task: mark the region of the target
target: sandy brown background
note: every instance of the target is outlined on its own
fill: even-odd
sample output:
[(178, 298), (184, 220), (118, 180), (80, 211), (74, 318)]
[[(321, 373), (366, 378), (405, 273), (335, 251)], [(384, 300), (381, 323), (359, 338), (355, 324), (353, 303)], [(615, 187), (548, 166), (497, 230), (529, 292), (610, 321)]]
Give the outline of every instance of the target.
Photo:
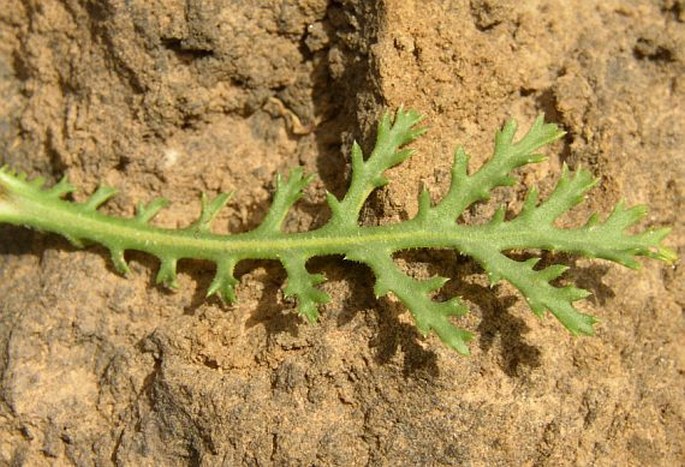
[[(450, 252), (418, 252), (400, 258), (411, 273), (450, 275), (447, 293), (463, 295), (473, 312), (459, 323), (476, 333), (469, 359), (450, 351), (434, 336), (422, 339), (404, 308), (392, 299), (373, 299), (371, 272), (339, 258), (316, 259), (309, 266), (331, 279), (322, 287), (333, 296), (317, 326), (304, 324), (280, 290), (285, 275), (276, 263), (256, 262), (240, 265), (239, 303), (231, 308), (203, 298), (214, 267), (191, 261), (181, 264), (177, 294), (153, 285), (157, 260), (137, 253), (127, 255), (134, 273), (127, 279), (117, 276), (104, 249), (75, 250), (60, 237), (2, 226), (0, 234), (0, 465), (683, 465), (685, 461), (685, 337), (683, 269), (647, 261), (637, 272), (599, 261), (559, 258), (575, 267), (565, 276), (595, 294), (578, 307), (600, 318), (596, 338), (572, 338), (554, 319), (537, 320), (512, 288), (503, 285), (490, 290), (475, 264)], [(674, 226), (668, 244), (683, 255), (683, 189), (685, 165), (685, 3), (681, 0), (380, 1), (270, 0), (259, 1), (141, 0), (4, 0), (0, 9), (0, 149), (2, 162), (55, 180), (65, 174), (87, 194), (102, 180), (122, 191), (104, 210), (130, 216), (136, 203), (164, 195), (174, 202), (158, 219), (160, 226), (186, 226), (199, 212), (199, 192), (236, 191), (216, 225), (217, 231), (241, 232), (256, 226), (268, 207), (275, 173), (299, 165), (318, 177), (288, 221), (288, 229), (308, 229), (326, 222), (325, 190), (342, 195), (347, 185), (349, 144), (356, 137), (368, 151), (379, 113), (403, 104), (425, 113), (431, 132), (415, 145), (419, 154), (391, 173), (392, 184), (373, 195), (362, 216), (365, 223), (401, 221), (415, 214), (420, 186), (427, 185), (436, 199), (446, 190), (453, 147), (464, 143), (475, 167), (489, 156), (495, 129), (513, 115), (526, 127), (540, 111), (569, 132), (565, 139), (548, 150), (550, 161), (520, 171), (521, 186), (496, 192), (493, 202), (518, 207), (527, 186), (550, 192), (562, 163), (589, 168), (603, 183), (565, 222), (580, 222), (595, 210), (605, 214), (619, 198), (652, 206), (641, 227)], [(492, 204), (470, 210), (469, 221), (487, 220)]]

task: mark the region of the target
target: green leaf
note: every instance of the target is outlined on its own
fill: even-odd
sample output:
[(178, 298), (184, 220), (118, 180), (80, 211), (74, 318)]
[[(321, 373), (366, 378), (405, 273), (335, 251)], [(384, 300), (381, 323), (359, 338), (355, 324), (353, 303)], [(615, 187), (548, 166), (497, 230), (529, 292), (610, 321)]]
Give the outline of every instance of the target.
[(363, 262), (369, 265), (378, 279), (374, 288), (377, 298), (391, 292), (405, 304), (412, 314), (419, 331), (425, 336), (432, 330), (436, 332), (443, 342), (463, 355), (469, 355), (467, 343), (472, 339), (471, 333), (457, 327), (450, 321), (450, 317), (456, 317), (465, 314), (468, 310), (461, 300), (456, 297), (443, 302), (437, 302), (432, 299), (431, 294), (443, 286), (448, 279), (443, 277), (433, 277), (426, 280), (417, 280), (410, 277), (399, 270), (388, 251), (359, 249), (351, 253), (346, 259)]
[(127, 275), (130, 273), (130, 269), (127, 264), (124, 257), (124, 252), (122, 249), (114, 247), (110, 248), (111, 259), (114, 266), (117, 271), (118, 272), (123, 275)]
[(589, 335), (593, 334), (593, 325), (596, 321), (594, 317), (581, 313), (574, 308), (572, 303), (590, 295), (587, 291), (573, 287), (555, 287), (549, 283), (563, 274), (567, 267), (563, 265), (553, 265), (540, 271), (533, 270), (540, 258), (535, 258), (522, 262), (515, 261), (500, 253), (489, 252), (482, 248), (480, 252), (473, 249), (470, 253), (478, 260), (486, 271), (496, 277), (506, 279), (520, 291), (536, 315), (541, 317), (545, 311), (549, 311), (572, 333)]
[(214, 295), (218, 295), (221, 300), (227, 303), (233, 303), (236, 301), (235, 286), (238, 282), (233, 275), (236, 262), (230, 258), (222, 258), (217, 260), (217, 269), (214, 278), (207, 291), (207, 297)]
[(111, 198), (117, 194), (117, 190), (111, 187), (105, 186), (99, 186), (96, 191), (96, 192), (92, 194), (88, 200), (84, 203), (82, 205), (84, 209), (94, 211)]
[(399, 109), (393, 120), (388, 112), (384, 114), (379, 124), (375, 147), (368, 159), (364, 161), (361, 149), (357, 143), (353, 144), (351, 159), (353, 171), (350, 186), (344, 198), (339, 201), (329, 199), (329, 205), (334, 215), (331, 219), (335, 225), (353, 227), (357, 225), (359, 213), (365, 201), (373, 190), (386, 184), (387, 180), (383, 175), (386, 170), (395, 166), (411, 156), (412, 152), (401, 148), (423, 134), (425, 129), (416, 125), (423, 119), (416, 111)]
[(159, 197), (154, 199), (148, 204), (139, 203), (136, 208), (136, 216), (135, 218), (139, 223), (144, 224), (148, 223), (149, 221), (157, 215), (159, 211), (169, 205), (169, 201), (164, 198)]
[(84, 204), (61, 199), (75, 188), (64, 178), (52, 188), (45, 188), (42, 178), (31, 179), (6, 167), (0, 168), (0, 222), (58, 233), (80, 247), (85, 242), (100, 243), (109, 249), (115, 269), (125, 275), (129, 270), (124, 257), (126, 250), (139, 250), (155, 256), (161, 261), (156, 281), (171, 288), (178, 287), (176, 268), (179, 259), (194, 259), (214, 262), (218, 268), (207, 292), (230, 304), (236, 300), (234, 269), (238, 262), (248, 259), (279, 260), (287, 273), (285, 296), (296, 298), (299, 315), (312, 322), (318, 320), (318, 307), (331, 299), (319, 286), (325, 276), (308, 272), (306, 265), (310, 258), (323, 255), (341, 255), (347, 260), (368, 264), (376, 278), (374, 290), (377, 297), (392, 294), (406, 306), (422, 336), (434, 332), (448, 347), (467, 355), (472, 334), (457, 325), (457, 319), (469, 310), (458, 296), (437, 302), (434, 296), (448, 278), (414, 279), (393, 262), (395, 252), (420, 248), (453, 249), (480, 262), (492, 284), (505, 279), (517, 288), (537, 317), (549, 311), (573, 334), (592, 335), (595, 318), (576, 310), (574, 303), (586, 297), (589, 292), (573, 286), (552, 285), (568, 268), (557, 263), (537, 270), (538, 257), (519, 262), (507, 256), (510, 251), (558, 251), (605, 259), (635, 268), (642, 256), (672, 263), (678, 257), (662, 243), (670, 231), (666, 227), (632, 233), (646, 212), (645, 206), (628, 207), (621, 201), (605, 219), (594, 213), (582, 227), (562, 228), (555, 224), (559, 218), (583, 200), (597, 182), (586, 169), (572, 172), (565, 165), (553, 192), (541, 202), (536, 187), (529, 188), (519, 215), (507, 219), (505, 206), (500, 206), (488, 222), (472, 226), (457, 221), (472, 204), (487, 200), (495, 188), (512, 185), (516, 180), (513, 171), (520, 166), (545, 160), (538, 150), (565, 134), (555, 125), (545, 123), (539, 116), (526, 134), (516, 141), (517, 124), (510, 119), (496, 135), (492, 156), (478, 169), (469, 173), (467, 153), (461, 148), (455, 151), (449, 189), (444, 197), (434, 203), (426, 189), (420, 190), (418, 214), (411, 220), (378, 226), (359, 226), (359, 212), (371, 192), (387, 183), (386, 170), (410, 158), (413, 152), (405, 146), (426, 131), (418, 125), (422, 117), (415, 111), (399, 109), (393, 117), (386, 112), (379, 123), (376, 144), (366, 160), (359, 145), (354, 144), (350, 156), (352, 171), (349, 190), (341, 200), (327, 193), (331, 214), (329, 222), (314, 231), (286, 233), (282, 231), (283, 222), (311, 179), (296, 167), (287, 178), (277, 177), (271, 207), (260, 226), (249, 232), (222, 236), (211, 232), (209, 226), (230, 197), (223, 193), (210, 200), (203, 194), (200, 218), (187, 228), (169, 229), (152, 226), (149, 221), (169, 202), (159, 197), (146, 205), (139, 204), (134, 218), (109, 217), (97, 209), (115, 194), (114, 188), (100, 187)]
[(48, 197), (59, 198), (67, 194), (71, 193), (75, 191), (75, 187), (70, 183), (66, 177), (63, 177), (59, 182), (49, 189), (44, 192)]
[(276, 178), (276, 188), (272, 203), (269, 211), (257, 230), (258, 233), (269, 234), (274, 234), (279, 233), (290, 208), (300, 199), (304, 188), (310, 184), (313, 178), (312, 175), (304, 177), (302, 168), (296, 168), (291, 171), (289, 176), (284, 180), (279, 174)]
[(177, 258), (169, 256), (160, 257), (161, 264), (156, 277), (156, 283), (161, 284), (171, 289), (178, 289), (178, 283), (176, 274)]
[(281, 261), (288, 275), (286, 286), (284, 290), (286, 297), (295, 297), (297, 300), (297, 305), (298, 313), (310, 322), (316, 322), (319, 316), (318, 309), (318, 305), (324, 304), (330, 302), (330, 296), (325, 292), (315, 287), (324, 282), (326, 278), (321, 274), (312, 274), (307, 271), (302, 255), (290, 253), (282, 256)]
[(209, 232), (212, 223), (218, 213), (227, 203), (231, 196), (229, 193), (221, 193), (210, 200), (205, 193), (202, 193), (201, 198), (201, 213), (198, 219), (188, 227), (188, 230), (204, 232)]
[(545, 124), (541, 115), (526, 135), (519, 142), (513, 142), (517, 126), (515, 120), (509, 120), (501, 131), (497, 132), (494, 151), (491, 159), (472, 175), (467, 174), (468, 156), (462, 148), (457, 149), (454, 158), (451, 183), (448, 193), (435, 208), (434, 217), (442, 219), (448, 218), (456, 219), (470, 206), (476, 202), (488, 199), (491, 192), (495, 187), (512, 185), (515, 180), (511, 174), (514, 169), (526, 164), (541, 162), (545, 158), (534, 152), (540, 148), (562, 137), (565, 133), (552, 124)]

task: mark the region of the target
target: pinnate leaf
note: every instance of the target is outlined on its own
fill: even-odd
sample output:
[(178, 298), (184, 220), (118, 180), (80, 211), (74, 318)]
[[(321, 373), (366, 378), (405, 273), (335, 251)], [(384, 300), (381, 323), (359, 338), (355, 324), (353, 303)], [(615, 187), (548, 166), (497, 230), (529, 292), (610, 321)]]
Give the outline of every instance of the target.
[(213, 261), (218, 267), (206, 295), (217, 295), (227, 304), (236, 300), (234, 269), (237, 263), (246, 259), (279, 260), (287, 273), (285, 295), (296, 300), (299, 314), (309, 321), (317, 321), (319, 307), (331, 299), (319, 286), (325, 279), (322, 274), (310, 273), (305, 266), (310, 258), (323, 255), (341, 255), (347, 260), (367, 264), (375, 276), (375, 296), (393, 295), (407, 307), (421, 335), (434, 332), (448, 347), (467, 355), (472, 335), (454, 322), (468, 310), (459, 296), (438, 302), (434, 297), (448, 279), (443, 277), (413, 278), (393, 261), (395, 252), (423, 248), (453, 249), (479, 263), (493, 284), (504, 279), (516, 287), (537, 317), (549, 311), (573, 334), (592, 334), (595, 318), (577, 310), (573, 304), (589, 295), (587, 291), (570, 285), (559, 285), (568, 266), (555, 263), (539, 269), (537, 256), (524, 261), (514, 260), (511, 251), (559, 251), (613, 261), (632, 268), (639, 267), (638, 257), (643, 256), (671, 263), (677, 259), (675, 253), (663, 244), (669, 228), (631, 232), (647, 211), (644, 206), (628, 207), (621, 201), (606, 218), (594, 213), (583, 226), (567, 228), (558, 226), (563, 215), (583, 200), (597, 182), (587, 170), (570, 171), (565, 165), (553, 192), (542, 201), (535, 186), (529, 189), (520, 212), (509, 219), (502, 205), (487, 222), (470, 226), (461, 221), (463, 212), (475, 203), (487, 201), (494, 189), (516, 183), (515, 168), (545, 160), (539, 149), (564, 135), (562, 130), (538, 117), (528, 132), (516, 140), (517, 124), (511, 119), (496, 133), (493, 154), (479, 169), (468, 171), (469, 159), (463, 147), (455, 150), (449, 187), (444, 197), (434, 203), (426, 189), (420, 191), (418, 212), (414, 218), (393, 224), (374, 226), (359, 225), (359, 213), (372, 191), (387, 184), (386, 171), (410, 157), (413, 151), (406, 146), (426, 131), (418, 125), (422, 118), (416, 111), (399, 109), (393, 116), (386, 113), (378, 124), (376, 145), (366, 159), (358, 144), (353, 144), (350, 158), (352, 170), (349, 189), (341, 199), (326, 195), (332, 218), (323, 226), (307, 232), (283, 232), (283, 221), (312, 178), (296, 167), (286, 178), (277, 177), (271, 206), (261, 225), (249, 232), (229, 235), (212, 234), (211, 224), (230, 197), (222, 193), (211, 199), (203, 194), (199, 219), (188, 227), (175, 230), (153, 226), (150, 221), (168, 202), (160, 197), (138, 207), (134, 219), (107, 216), (97, 209), (117, 192), (103, 185), (82, 204), (61, 199), (75, 189), (65, 178), (47, 190), (42, 179), (31, 179), (6, 167), (0, 168), (0, 221), (58, 233), (80, 247), (85, 242), (98, 242), (109, 249), (114, 267), (124, 275), (129, 271), (123, 254), (129, 249), (150, 253), (161, 260), (156, 282), (174, 288), (178, 286), (176, 271), (178, 260), (186, 258)]

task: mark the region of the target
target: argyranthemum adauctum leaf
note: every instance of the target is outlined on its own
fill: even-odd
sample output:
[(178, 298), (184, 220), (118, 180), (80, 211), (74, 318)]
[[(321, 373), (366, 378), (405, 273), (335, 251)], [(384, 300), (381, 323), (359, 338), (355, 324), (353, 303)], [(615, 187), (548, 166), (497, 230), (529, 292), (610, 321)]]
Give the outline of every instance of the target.
[(15, 174), (7, 167), (0, 169), (0, 221), (57, 233), (79, 246), (85, 241), (100, 243), (110, 250), (116, 269), (124, 274), (129, 271), (123, 255), (126, 250), (139, 250), (153, 255), (161, 260), (156, 282), (177, 288), (176, 267), (180, 259), (210, 260), (218, 266), (208, 292), (230, 303), (235, 300), (234, 265), (245, 259), (279, 259), (288, 274), (285, 293), (297, 301), (300, 314), (311, 322), (318, 318), (318, 307), (331, 299), (319, 286), (326, 278), (308, 271), (305, 263), (314, 256), (343, 255), (345, 259), (367, 264), (376, 276), (375, 295), (393, 294), (408, 307), (421, 334), (436, 333), (445, 344), (465, 355), (472, 335), (454, 324), (453, 320), (469, 311), (458, 297), (440, 302), (431, 297), (448, 279), (440, 277), (418, 280), (406, 275), (391, 258), (396, 251), (418, 248), (451, 248), (476, 260), (493, 283), (505, 279), (518, 289), (537, 316), (549, 310), (572, 334), (592, 334), (595, 319), (576, 310), (572, 303), (586, 297), (589, 292), (572, 286), (557, 287), (550, 282), (562, 275), (567, 267), (558, 264), (536, 269), (537, 258), (518, 262), (505, 254), (511, 250), (556, 250), (609, 260), (634, 268), (640, 255), (671, 263), (677, 256), (661, 243), (670, 230), (665, 228), (633, 234), (626, 232), (647, 213), (644, 207), (628, 208), (620, 202), (603, 222), (594, 214), (583, 227), (559, 229), (554, 221), (581, 201), (596, 182), (586, 170), (572, 172), (564, 167), (555, 189), (546, 200), (539, 201), (537, 191), (531, 187), (519, 215), (507, 221), (501, 208), (489, 222), (473, 226), (457, 222), (461, 215), (471, 204), (488, 199), (493, 189), (514, 184), (513, 169), (545, 159), (537, 151), (564, 134), (556, 125), (545, 123), (540, 116), (526, 134), (515, 141), (517, 126), (512, 119), (496, 134), (494, 155), (474, 173), (468, 173), (468, 157), (463, 149), (455, 151), (451, 184), (446, 195), (434, 205), (425, 191), (420, 194), (418, 214), (411, 220), (383, 226), (359, 226), (359, 212), (372, 191), (386, 184), (385, 171), (413, 155), (405, 146), (424, 133), (417, 111), (399, 109), (393, 117), (386, 113), (379, 123), (376, 144), (368, 159), (356, 143), (351, 152), (352, 173), (349, 189), (341, 200), (330, 194), (326, 197), (332, 213), (329, 222), (314, 231), (285, 233), (281, 225), (292, 206), (310, 181), (298, 167), (285, 178), (278, 177), (272, 205), (262, 224), (250, 232), (232, 235), (218, 235), (211, 232), (211, 223), (230, 196), (222, 193), (211, 199), (203, 196), (201, 216), (190, 226), (178, 230), (156, 227), (149, 222), (168, 203), (159, 197), (146, 205), (138, 205), (136, 218), (110, 217), (99, 212), (97, 208), (117, 193), (113, 188), (101, 187), (84, 203), (69, 202), (61, 198), (75, 189), (65, 179), (50, 189), (44, 189), (42, 179), (27, 181), (26, 174)]

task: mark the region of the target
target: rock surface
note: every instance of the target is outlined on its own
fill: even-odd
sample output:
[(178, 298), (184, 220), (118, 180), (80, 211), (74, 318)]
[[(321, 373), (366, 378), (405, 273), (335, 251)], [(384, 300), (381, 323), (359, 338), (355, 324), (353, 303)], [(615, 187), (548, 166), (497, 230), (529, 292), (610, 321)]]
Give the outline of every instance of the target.
[[(136, 253), (128, 254), (133, 272), (127, 280), (116, 274), (102, 249), (75, 250), (60, 238), (16, 228), (0, 227), (0, 464), (16, 465), (680, 465), (685, 457), (685, 338), (683, 270), (648, 261), (636, 272), (598, 261), (577, 260), (567, 276), (595, 294), (579, 306), (602, 319), (595, 338), (572, 338), (554, 319), (537, 320), (511, 287), (489, 289), (475, 264), (444, 252), (419, 252), (405, 257), (407, 269), (459, 278), (448, 289), (463, 296), (474, 311), (461, 323), (477, 334), (469, 359), (450, 351), (434, 336), (420, 338), (407, 312), (394, 300), (374, 299), (370, 271), (329, 257), (309, 264), (331, 280), (323, 286), (333, 297), (315, 327), (301, 322), (280, 290), (284, 275), (276, 263), (256, 262), (240, 266), (239, 304), (229, 308), (203, 297), (213, 273), (206, 263), (186, 262), (181, 268), (179, 292), (172, 294), (153, 285), (156, 260)], [(685, 180), (685, 5), (682, 0), (395, 1), (333, 0), (200, 1), (196, 0), (6, 0), (0, 12), (0, 149), (4, 163), (55, 179), (65, 174), (87, 193), (102, 181), (122, 191), (104, 210), (130, 216), (137, 202), (164, 195), (174, 203), (158, 217), (161, 226), (187, 225), (199, 211), (199, 192), (236, 191), (217, 223), (219, 231), (241, 232), (256, 226), (268, 207), (274, 173), (299, 165), (318, 177), (287, 223), (292, 231), (320, 225), (328, 215), (322, 204), (325, 191), (345, 193), (349, 144), (356, 138), (368, 149), (374, 123), (383, 108), (412, 107), (427, 115), (430, 133), (415, 145), (418, 155), (392, 172), (390, 186), (373, 195), (364, 211), (363, 222), (390, 222), (414, 215), (419, 187), (425, 183), (436, 197), (446, 190), (453, 146), (464, 143), (475, 167), (489, 155), (495, 128), (512, 115), (526, 127), (540, 111), (569, 131), (543, 164), (521, 170), (522, 187), (497, 193), (495, 202), (521, 203), (525, 185), (551, 189), (562, 164), (587, 167), (603, 180), (600, 188), (563, 222), (579, 222), (593, 209), (604, 213), (620, 198), (652, 207), (644, 226), (674, 226), (669, 242), (683, 256), (683, 184)], [(488, 219), (493, 207), (486, 204), (470, 213), (470, 222)]]

